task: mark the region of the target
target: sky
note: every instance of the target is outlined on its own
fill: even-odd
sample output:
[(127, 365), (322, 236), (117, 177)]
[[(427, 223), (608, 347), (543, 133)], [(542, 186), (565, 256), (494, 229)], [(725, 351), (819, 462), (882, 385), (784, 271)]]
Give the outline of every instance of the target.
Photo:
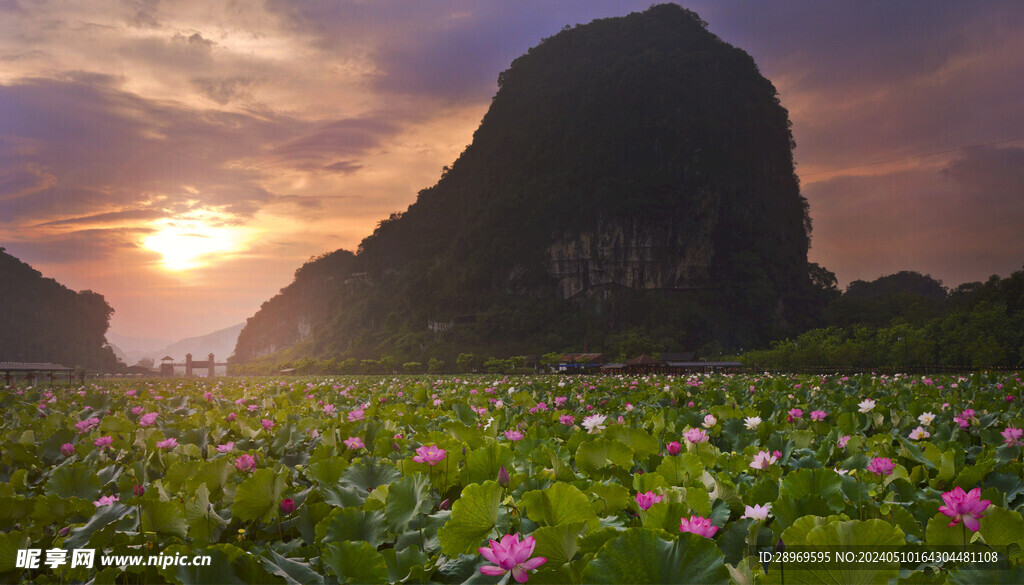
[[(206, 333), (244, 321), (291, 280), (296, 269), (309, 258), (340, 248), (354, 250), (382, 218), (407, 207), (469, 143), (497, 88), (497, 76), (518, 56), (564, 27), (647, 9), (652, 2), (582, 0), (421, 2), (304, 0), (64, 0), (0, 0), (0, 246), (66, 286), (100, 292), (115, 309), (110, 331), (125, 336), (173, 339)], [(809, 200), (814, 229), (810, 259), (835, 272), (841, 284), (909, 269), (929, 274), (950, 286), (1018, 271), (1024, 264), (1024, 122), (1024, 2), (909, 2), (711, 1), (682, 2), (706, 20), (710, 31), (751, 54), (791, 115), (802, 194)]]

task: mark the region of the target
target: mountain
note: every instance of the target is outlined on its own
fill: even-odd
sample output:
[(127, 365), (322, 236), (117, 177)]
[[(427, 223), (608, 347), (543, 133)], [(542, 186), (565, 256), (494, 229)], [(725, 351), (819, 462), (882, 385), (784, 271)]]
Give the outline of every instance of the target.
[(394, 213), (361, 243), (357, 252), (336, 250), (302, 266), (291, 283), (249, 319), (235, 350), (236, 364), (264, 356), (282, 358), (328, 356), (374, 357), (387, 353), (415, 360), (470, 351), (509, 355), (575, 348), (612, 349), (623, 337), (646, 337), (665, 349), (696, 349), (706, 345), (733, 347), (762, 342), (801, 326), (824, 303), (807, 260), (810, 232), (808, 209), (794, 173), (790, 123), (774, 89), (748, 54), (718, 39), (697, 15), (676, 5), (660, 5), (641, 12), (566, 29), (529, 50), (498, 76), (499, 88), (470, 145), (405, 212)]
[(205, 359), (209, 353), (214, 353), (216, 361), (224, 361), (232, 354), (238, 337), (245, 324), (241, 323), (205, 335), (186, 338), (176, 341), (162, 339), (136, 338), (111, 333), (106, 335), (111, 347), (120, 360), (128, 365), (135, 365), (140, 359), (149, 358), (157, 364), (163, 356), (170, 356), (177, 361), (184, 361), (185, 354), (190, 353), (197, 359)]
[(184, 360), (185, 354), (191, 353), (195, 359), (205, 359), (209, 353), (213, 353), (217, 361), (223, 361), (230, 357), (233, 351), (240, 333), (244, 327), (244, 322), (205, 335), (187, 338), (177, 341), (162, 348), (154, 353), (154, 359), (158, 361), (165, 356), (170, 356), (178, 360)]
[(121, 335), (115, 332), (111, 331), (107, 333), (106, 337), (111, 346), (119, 348), (122, 352), (128, 355), (139, 353), (146, 355), (151, 355), (170, 344), (175, 340), (167, 338), (146, 338)]
[(104, 338), (113, 311), (102, 295), (88, 290), (76, 292), (49, 278), (44, 278), (40, 272), (0, 248), (0, 361), (37, 362), (53, 362), (72, 367), (81, 366), (93, 370), (110, 371), (118, 369), (117, 359)]

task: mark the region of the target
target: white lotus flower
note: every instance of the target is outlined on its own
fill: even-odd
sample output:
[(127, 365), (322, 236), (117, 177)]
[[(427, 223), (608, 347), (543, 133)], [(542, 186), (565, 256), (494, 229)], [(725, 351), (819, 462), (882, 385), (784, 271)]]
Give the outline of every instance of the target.
[(704, 417), (703, 424), (704, 427), (709, 429), (714, 427), (717, 423), (717, 419), (711, 414), (709, 414)]
[(913, 440), (917, 440), (924, 439), (930, 437), (930, 433), (921, 426), (919, 426), (909, 433), (909, 438)]
[(930, 412), (925, 412), (918, 416), (918, 419), (921, 425), (930, 425), (933, 420), (935, 419), (936, 415)]
[(752, 417), (745, 417), (745, 425), (747, 429), (753, 430), (757, 428), (761, 424), (762, 420), (759, 416), (754, 416)]
[(859, 408), (859, 412), (864, 413), (869, 412), (875, 408), (876, 404), (874, 400), (868, 398), (858, 404)]
[(597, 414), (596, 414), (583, 418), (582, 426), (587, 429), (588, 433), (592, 434), (605, 429), (604, 423), (607, 417), (605, 415)]
[(766, 520), (770, 513), (771, 504), (770, 503), (763, 505), (745, 506), (745, 513), (740, 519), (750, 519), (760, 521)]

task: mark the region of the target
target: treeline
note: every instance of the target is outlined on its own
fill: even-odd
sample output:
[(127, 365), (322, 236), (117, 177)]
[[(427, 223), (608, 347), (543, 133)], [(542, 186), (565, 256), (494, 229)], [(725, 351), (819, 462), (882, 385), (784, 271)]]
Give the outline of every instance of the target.
[(505, 358), (486, 357), (471, 353), (462, 353), (454, 360), (446, 361), (431, 357), (426, 363), (415, 361), (400, 361), (391, 355), (384, 355), (378, 359), (332, 359), (301, 358), (290, 361), (280, 361), (274, 356), (228, 366), (231, 375), (274, 375), (284, 373), (299, 375), (349, 375), (362, 374), (385, 375), (406, 374), (410, 375), (425, 374), (476, 373), (509, 374), (535, 373), (537, 364), (529, 362), (526, 356), (516, 356)]
[(1024, 270), (1005, 278), (994, 276), (987, 281), (963, 284), (950, 291), (938, 281), (914, 272), (902, 272), (869, 282), (855, 281), (829, 305), (823, 316), (826, 326), (810, 330), (794, 338), (773, 342), (769, 349), (747, 352), (740, 358), (747, 366), (773, 368), (825, 367), (847, 368), (868, 367), (892, 367), (906, 370), (928, 366), (969, 367), (1024, 366)]

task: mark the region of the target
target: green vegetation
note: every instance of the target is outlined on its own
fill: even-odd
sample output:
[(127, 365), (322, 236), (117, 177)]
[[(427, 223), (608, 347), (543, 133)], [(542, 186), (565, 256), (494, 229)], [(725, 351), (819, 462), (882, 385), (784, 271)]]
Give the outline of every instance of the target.
[(773, 342), (768, 350), (747, 352), (742, 358), (747, 365), (785, 369), (805, 366), (850, 367), (890, 367), (906, 370), (922, 366), (993, 367), (1024, 365), (1024, 270), (1005, 278), (994, 276), (987, 281), (964, 284), (949, 292), (937, 281), (913, 272), (904, 272), (880, 278), (872, 282), (856, 281), (825, 310), (823, 318), (829, 326), (808, 331), (794, 338)]
[(29, 265), (8, 254), (0, 247), (0, 361), (53, 362), (72, 367), (80, 366), (94, 370), (111, 371), (117, 369), (119, 364), (111, 349), (106, 344), (105, 336), (113, 310), (101, 295), (91, 291), (76, 292), (49, 278), (45, 278)]
[[(703, 583), (1024, 583), (1024, 469), (1021, 462), (1024, 391), (1017, 373), (979, 373), (968, 376), (695, 375), (691, 376), (414, 376), (193, 379), (111, 381), (0, 393), (0, 583), (497, 583), (499, 574), (519, 566), (518, 583)], [(789, 552), (889, 551), (909, 557), (809, 563), (762, 563), (757, 553), (772, 551), (781, 539)], [(18, 550), (54, 551), (95, 548), (95, 565), (17, 567)], [(103, 555), (211, 555), (210, 566), (100, 566)], [(509, 550), (490, 541), (526, 546), (502, 567)], [(944, 558), (920, 560), (941, 549)]]

